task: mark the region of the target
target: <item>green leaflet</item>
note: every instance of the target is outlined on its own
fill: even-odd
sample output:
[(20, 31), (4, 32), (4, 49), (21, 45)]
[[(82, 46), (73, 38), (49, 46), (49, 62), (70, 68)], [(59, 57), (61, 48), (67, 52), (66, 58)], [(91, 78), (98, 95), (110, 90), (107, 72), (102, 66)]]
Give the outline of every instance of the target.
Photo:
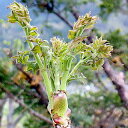
[(17, 60), (18, 63), (27, 64), (29, 59), (29, 54), (28, 56), (29, 52), (30, 51), (25, 51), (23, 52), (18, 52), (18, 55), (12, 57), (12, 58)]
[(35, 45), (33, 49), (32, 48), (32, 52), (36, 53), (34, 54), (41, 53), (42, 53), (41, 47), (39, 45)]
[(88, 13), (84, 16), (79, 16), (78, 20), (76, 20), (78, 21), (74, 23), (73, 30), (69, 30), (68, 37), (68, 38), (72, 40), (79, 36), (83, 34), (84, 30), (89, 29), (91, 29), (94, 25), (97, 19), (97, 17), (95, 16), (90, 16), (90, 13)]
[(17, 21), (14, 16), (8, 16), (8, 22), (13, 23), (17, 22)]

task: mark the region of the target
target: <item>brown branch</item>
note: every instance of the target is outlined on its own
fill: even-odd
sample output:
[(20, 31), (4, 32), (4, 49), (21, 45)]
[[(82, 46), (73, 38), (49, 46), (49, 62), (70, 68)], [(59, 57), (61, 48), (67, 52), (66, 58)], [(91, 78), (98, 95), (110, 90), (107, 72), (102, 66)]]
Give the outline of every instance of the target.
[[(60, 14), (60, 12), (55, 10), (54, 5), (54, 0), (53, 3), (41, 1), (40, 3), (37, 3), (37, 6), (40, 8), (44, 8), (49, 12), (54, 14), (58, 17), (71, 28), (73, 27), (71, 23), (64, 17)], [(52, 6), (51, 7), (49, 6), (51, 3)]]
[[(28, 95), (33, 96), (39, 99), (41, 99), (41, 96), (37, 93), (30, 90), (27, 90), (25, 86), (21, 85), (17, 85), (16, 83), (13, 83), (18, 86), (16, 87), (20, 87), (18, 88), (25, 90), (23, 91), (27, 92)], [(12, 84), (12, 83), (11, 82), (11, 84)]]
[(113, 69), (107, 60), (106, 60), (103, 66), (105, 72), (115, 86), (121, 99), (121, 100), (124, 104), (127, 109), (128, 107), (128, 86), (125, 82), (124, 80), (124, 76), (123, 72), (117, 72), (113, 70)]
[[(28, 73), (23, 70), (23, 66), (20, 64), (16, 63), (16, 61), (13, 61), (13, 63), (19, 71), (20, 71), (26, 76), (29, 81), (27, 82), (32, 81), (32, 79)], [(11, 55), (11, 57), (12, 57), (12, 56)]]
[(52, 12), (57, 16), (64, 22), (72, 29), (73, 27), (71, 23), (69, 23), (69, 21), (58, 12), (54, 10)]
[(7, 95), (17, 103), (29, 111), (30, 114), (40, 119), (45, 121), (50, 124), (52, 124), (52, 121), (46, 117), (41, 114), (40, 114), (32, 109), (30, 108), (20, 100), (16, 97), (8, 90), (1, 85), (3, 84), (0, 84), (0, 88), (5, 92), (7, 93), (5, 94), (9, 94)]
[(79, 15), (79, 13), (75, 7), (72, 7), (70, 11), (76, 20), (78, 19)]

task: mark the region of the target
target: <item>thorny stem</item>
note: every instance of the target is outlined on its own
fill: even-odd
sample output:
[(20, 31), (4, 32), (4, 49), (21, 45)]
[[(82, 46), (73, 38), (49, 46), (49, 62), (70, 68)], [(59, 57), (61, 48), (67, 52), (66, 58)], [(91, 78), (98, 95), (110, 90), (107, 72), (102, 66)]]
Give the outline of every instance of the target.
[[(38, 65), (41, 70), (41, 73), (43, 78), (47, 93), (48, 93), (48, 98), (50, 102), (52, 92), (51, 83), (47, 73), (46, 68), (45, 70), (40, 57), (38, 54), (33, 53)], [(33, 49), (34, 46), (32, 42), (28, 41), (27, 41), (31, 49)], [(27, 29), (24, 29), (26, 34), (26, 36), (28, 36), (28, 32)]]

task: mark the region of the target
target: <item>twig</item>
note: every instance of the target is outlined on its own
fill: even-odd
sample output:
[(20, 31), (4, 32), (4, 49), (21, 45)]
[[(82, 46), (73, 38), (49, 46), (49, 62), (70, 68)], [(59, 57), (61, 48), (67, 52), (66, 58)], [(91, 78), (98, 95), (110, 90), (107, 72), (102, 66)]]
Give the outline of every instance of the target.
[(0, 88), (5, 92), (7, 93), (10, 98), (11, 98), (20, 105), (29, 111), (30, 114), (38, 118), (47, 122), (48, 123), (52, 124), (52, 121), (46, 117), (42, 115), (30, 108), (20, 100), (16, 97), (8, 90), (1, 85), (3, 84), (0, 84)]
[(69, 23), (69, 21), (58, 12), (54, 10), (53, 9), (53, 13), (57, 16), (64, 22), (72, 29), (73, 27), (71, 23)]
[(75, 7), (72, 7), (70, 11), (71, 11), (72, 14), (76, 20), (79, 18), (79, 13)]
[(125, 83), (124, 78), (124, 74), (121, 72), (115, 72), (112, 68), (108, 61), (106, 60), (103, 66), (105, 72), (115, 86), (121, 99), (127, 109), (128, 107), (128, 85)]
[[(35, 4), (40, 8), (44, 8), (49, 12), (51, 12), (57, 16), (63, 21), (71, 28), (73, 27), (71, 23), (64, 17), (60, 14), (60, 12), (55, 10), (54, 8), (54, 4), (53, 3), (52, 7), (49, 8), (49, 4), (52, 4), (48, 2), (45, 2), (41, 1), (41, 3), (39, 3)], [(53, 0), (53, 2), (54, 2), (54, 1)]]

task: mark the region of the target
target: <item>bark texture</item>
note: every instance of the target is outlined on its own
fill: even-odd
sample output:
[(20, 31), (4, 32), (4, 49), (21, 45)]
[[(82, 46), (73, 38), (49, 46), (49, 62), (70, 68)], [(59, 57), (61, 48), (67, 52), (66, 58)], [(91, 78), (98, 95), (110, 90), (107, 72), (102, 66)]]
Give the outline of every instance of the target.
[(5, 104), (6, 100), (6, 98), (2, 98), (4, 99), (0, 99), (0, 127), (3, 127), (1, 125), (3, 113), (3, 108)]
[(115, 86), (117, 91), (118, 91), (118, 93), (121, 99), (124, 104), (124, 105), (128, 110), (128, 84), (125, 83), (125, 78), (123, 72), (117, 72), (114, 70), (113, 69), (111, 65), (110, 66), (109, 61), (106, 60), (103, 66), (105, 72)]

